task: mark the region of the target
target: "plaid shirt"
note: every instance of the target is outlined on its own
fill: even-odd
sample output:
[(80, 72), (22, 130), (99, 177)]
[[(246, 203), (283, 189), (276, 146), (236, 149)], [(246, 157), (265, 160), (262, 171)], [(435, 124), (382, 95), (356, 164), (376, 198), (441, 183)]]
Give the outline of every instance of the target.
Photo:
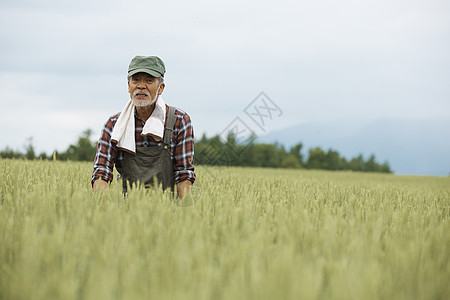
[[(178, 108), (174, 111), (177, 117), (174, 126), (170, 145), (171, 147), (171, 155), (174, 167), (175, 183), (181, 182), (185, 180), (189, 180), (193, 183), (196, 177), (193, 164), (194, 156), (194, 136), (193, 129), (189, 115)], [(117, 121), (119, 114), (115, 114), (108, 119), (102, 131), (97, 147), (97, 151), (94, 163), (94, 171), (92, 177), (92, 183), (99, 178), (110, 183), (113, 179), (113, 172), (114, 164), (120, 167), (120, 162), (116, 159), (118, 154), (118, 150), (115, 144), (111, 142), (111, 137), (114, 125)], [(135, 135), (136, 147), (143, 147), (159, 145), (163, 142), (157, 142), (151, 137), (146, 137), (141, 135), (145, 122), (135, 114)], [(168, 113), (168, 107), (166, 104), (166, 117)]]

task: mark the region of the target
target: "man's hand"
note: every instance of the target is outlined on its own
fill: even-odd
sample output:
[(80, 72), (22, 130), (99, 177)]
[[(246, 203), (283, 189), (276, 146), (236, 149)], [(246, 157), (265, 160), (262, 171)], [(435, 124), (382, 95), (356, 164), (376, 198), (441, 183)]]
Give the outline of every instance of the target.
[(103, 180), (100, 178), (99, 178), (95, 180), (93, 184), (93, 190), (95, 191), (97, 190), (102, 191), (106, 189), (108, 185), (108, 182)]
[(177, 184), (178, 195), (181, 201), (183, 198), (189, 194), (190, 190), (190, 189), (192, 185), (191, 181), (187, 180), (182, 181)]

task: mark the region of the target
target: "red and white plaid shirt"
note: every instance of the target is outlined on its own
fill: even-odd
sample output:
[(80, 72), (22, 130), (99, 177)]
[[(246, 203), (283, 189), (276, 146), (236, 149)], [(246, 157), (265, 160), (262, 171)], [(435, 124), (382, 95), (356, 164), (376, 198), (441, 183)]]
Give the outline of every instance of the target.
[[(171, 155), (174, 167), (175, 183), (181, 182), (185, 180), (189, 180), (193, 183), (196, 177), (193, 164), (194, 158), (194, 134), (193, 129), (189, 115), (178, 108), (174, 111), (177, 117), (174, 126), (170, 145), (171, 147)], [(113, 179), (113, 169), (115, 164), (121, 164), (116, 160), (118, 152), (116, 145), (110, 141), (114, 125), (117, 121), (119, 114), (115, 114), (108, 119), (102, 131), (97, 147), (97, 151), (94, 163), (94, 169), (92, 177), (92, 183), (99, 178), (110, 183)], [(152, 146), (157, 145), (163, 142), (156, 142), (152, 137), (145, 137), (141, 135), (145, 122), (135, 114), (135, 135), (136, 147)], [(166, 117), (168, 113), (168, 107), (166, 104)]]

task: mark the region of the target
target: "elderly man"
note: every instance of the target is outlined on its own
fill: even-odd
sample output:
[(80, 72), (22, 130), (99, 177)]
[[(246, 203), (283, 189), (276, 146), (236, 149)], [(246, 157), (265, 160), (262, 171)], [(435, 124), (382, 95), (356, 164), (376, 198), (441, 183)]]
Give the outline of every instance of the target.
[(165, 66), (162, 60), (155, 56), (137, 56), (132, 59), (128, 69), (128, 91), (130, 95), (130, 99), (121, 112), (110, 117), (104, 126), (98, 143), (92, 178), (93, 189), (104, 189), (113, 179), (113, 169), (115, 165), (123, 180), (123, 189), (125, 194), (127, 190), (127, 184), (141, 183), (147, 185), (153, 185), (156, 177), (158, 184), (162, 184), (164, 189), (169, 188), (173, 191), (176, 183), (179, 197), (182, 199), (189, 191), (195, 177), (193, 162), (194, 158), (194, 135), (189, 115), (180, 109), (166, 105), (161, 96), (165, 88), (164, 78)]

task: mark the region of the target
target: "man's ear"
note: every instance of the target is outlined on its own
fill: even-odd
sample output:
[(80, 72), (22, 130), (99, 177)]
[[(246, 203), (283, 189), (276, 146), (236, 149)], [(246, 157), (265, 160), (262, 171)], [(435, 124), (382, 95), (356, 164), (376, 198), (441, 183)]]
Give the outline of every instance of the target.
[(158, 93), (158, 95), (161, 95), (165, 87), (165, 83), (162, 83), (160, 86)]
[(130, 92), (130, 82), (128, 78), (127, 82), (128, 88), (128, 92)]

